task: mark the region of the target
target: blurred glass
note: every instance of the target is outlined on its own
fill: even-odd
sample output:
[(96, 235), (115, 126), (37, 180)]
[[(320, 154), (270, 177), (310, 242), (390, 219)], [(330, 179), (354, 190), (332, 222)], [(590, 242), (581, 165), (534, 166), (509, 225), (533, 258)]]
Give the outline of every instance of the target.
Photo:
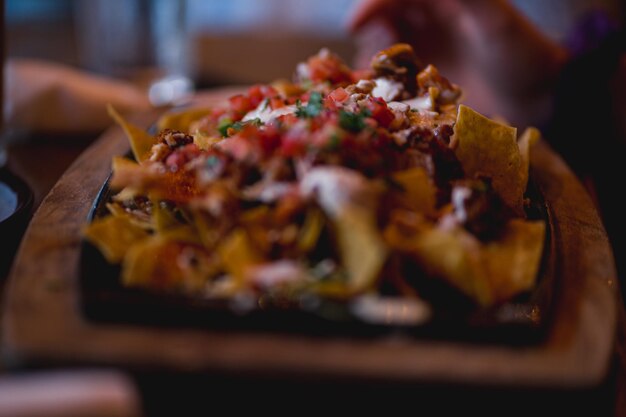
[(167, 104), (174, 101), (192, 89), (192, 84), (188, 76), (187, 59), (186, 0), (76, 0), (76, 32), (79, 60), (82, 66), (90, 70), (107, 75), (128, 79), (143, 86), (149, 87), (151, 99), (155, 105)]

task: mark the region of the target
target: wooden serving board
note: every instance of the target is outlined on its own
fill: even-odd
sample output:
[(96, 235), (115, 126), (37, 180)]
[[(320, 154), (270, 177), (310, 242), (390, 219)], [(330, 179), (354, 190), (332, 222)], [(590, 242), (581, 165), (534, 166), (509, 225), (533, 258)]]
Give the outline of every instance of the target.
[[(25, 235), (6, 288), (2, 317), (2, 352), (7, 363), (17, 367), (38, 364), (81, 365), (110, 365), (132, 370), (161, 370), (166, 372), (277, 375), (287, 378), (306, 375), (315, 378), (345, 378), (402, 382), (468, 384), (539, 388), (578, 389), (596, 386), (606, 378), (612, 356), (616, 319), (616, 275), (611, 249), (599, 217), (586, 191), (561, 159), (544, 142), (535, 146), (532, 157), (532, 173), (546, 200), (552, 220), (554, 264), (557, 281), (554, 312), (548, 335), (542, 343), (521, 347), (399, 337), (359, 338), (342, 337), (324, 338), (306, 335), (217, 331), (209, 329), (97, 323), (84, 319), (79, 306), (79, 266), (81, 231), (97, 194), (110, 172), (111, 157), (128, 153), (127, 141), (120, 128), (112, 127), (75, 161), (45, 199), (33, 219)], [(147, 126), (155, 120), (155, 115), (143, 115), (134, 121)]]

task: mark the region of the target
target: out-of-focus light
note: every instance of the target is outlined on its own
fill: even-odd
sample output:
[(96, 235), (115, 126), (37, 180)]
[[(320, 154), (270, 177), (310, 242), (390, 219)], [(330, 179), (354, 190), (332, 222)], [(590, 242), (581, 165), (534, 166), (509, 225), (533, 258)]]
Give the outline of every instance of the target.
[(422, 300), (397, 297), (384, 297), (369, 295), (360, 297), (352, 303), (351, 310), (356, 316), (365, 321), (374, 324), (381, 324), (402, 326), (417, 325), (426, 322), (432, 314), (430, 306)]
[(158, 80), (150, 86), (148, 94), (151, 104), (155, 106), (173, 105), (178, 104), (191, 94), (193, 92), (194, 88), (192, 81), (188, 78), (183, 76), (168, 76)]

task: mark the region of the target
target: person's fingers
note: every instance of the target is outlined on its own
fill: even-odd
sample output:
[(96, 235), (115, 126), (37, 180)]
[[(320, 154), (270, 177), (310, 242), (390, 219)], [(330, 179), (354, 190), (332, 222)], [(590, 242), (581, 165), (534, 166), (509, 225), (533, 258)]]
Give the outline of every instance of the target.
[(347, 23), (347, 28), (354, 33), (374, 20), (389, 16), (393, 11), (394, 8), (398, 8), (401, 2), (400, 0), (363, 0), (358, 3), (349, 17)]
[(399, 40), (395, 28), (388, 24), (386, 20), (377, 20), (365, 26), (356, 33), (354, 37), (356, 48), (356, 52), (353, 61), (353, 66), (358, 69), (365, 68), (369, 68), (372, 58), (377, 52), (387, 48)]

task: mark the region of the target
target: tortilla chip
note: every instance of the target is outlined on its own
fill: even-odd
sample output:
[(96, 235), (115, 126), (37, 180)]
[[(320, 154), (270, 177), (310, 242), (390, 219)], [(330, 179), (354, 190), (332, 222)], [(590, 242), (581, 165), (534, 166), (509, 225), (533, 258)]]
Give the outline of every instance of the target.
[(299, 231), (297, 244), (300, 251), (306, 253), (312, 250), (316, 245), (323, 229), (325, 223), (325, 219), (321, 211), (315, 208), (312, 208), (308, 210), (303, 224)]
[(545, 235), (545, 225), (543, 221), (527, 221), (519, 219), (514, 219), (507, 224), (500, 240), (486, 244), (483, 253), (483, 261), (488, 275), (495, 300), (504, 301), (519, 293), (529, 290), (534, 287), (536, 282), (542, 254)]
[(139, 185), (144, 181), (140, 180), (146, 176), (145, 171), (139, 164), (134, 161), (123, 157), (115, 156), (112, 162), (112, 176), (110, 182), (111, 188), (115, 190), (129, 188), (139, 192), (142, 187), (137, 188), (133, 187)]
[(127, 215), (116, 215), (114, 216), (109, 216), (95, 220), (84, 229), (83, 233), (87, 240), (96, 246), (110, 263), (119, 263), (124, 257), (129, 248), (136, 243), (147, 238), (149, 235), (145, 229), (139, 226)]
[(461, 227), (446, 229), (433, 227), (419, 232), (412, 237), (404, 237), (402, 241), (402, 250), (411, 254), (429, 274), (442, 279), (476, 301), (479, 305), (486, 307), (505, 301), (520, 293), (531, 289), (535, 285), (543, 249), (545, 233), (545, 224), (541, 221), (528, 221), (520, 219), (514, 219), (507, 224), (500, 239), (487, 243), (482, 243)]
[(192, 108), (179, 111), (170, 111), (161, 116), (157, 122), (157, 126), (159, 131), (166, 129), (170, 129), (190, 133), (190, 125), (194, 122), (209, 114), (212, 110), (205, 108)]
[(207, 136), (202, 134), (198, 132), (194, 134), (194, 143), (199, 149), (203, 150), (207, 150), (211, 149), (214, 144), (221, 142), (224, 138), (212, 136)]
[(160, 201), (157, 200), (152, 202), (152, 218), (156, 233), (163, 233), (168, 230), (180, 227), (183, 225), (177, 218), (172, 208), (163, 205)]
[(387, 257), (387, 249), (378, 230), (373, 213), (358, 206), (349, 206), (338, 215), (335, 221), (339, 251), (342, 263), (348, 275), (348, 285), (351, 290), (358, 292), (370, 288), (379, 275)]
[(523, 216), (523, 195), (525, 191), (527, 174), (523, 177), (522, 172), (523, 164), (516, 138), (516, 128), (500, 124), (485, 117), (466, 106), (460, 105), (453, 140), (456, 155), (459, 160), (466, 175), (471, 178), (489, 178), (495, 192), (502, 198), (503, 202), (518, 214)]
[(520, 137), (518, 141), (518, 145), (520, 152), (522, 162), (520, 170), (521, 181), (525, 189), (527, 186), (528, 178), (529, 174), (530, 160), (530, 151), (532, 146), (541, 138), (541, 134), (538, 129), (532, 127), (528, 127), (523, 133)]
[(130, 187), (126, 187), (121, 190), (116, 194), (111, 197), (111, 200), (116, 202), (120, 202), (127, 201), (141, 195), (138, 191)]
[(228, 273), (240, 282), (245, 278), (246, 272), (249, 267), (263, 263), (265, 261), (253, 244), (245, 229), (240, 228), (235, 230), (223, 240), (217, 248), (217, 252), (220, 257), (225, 270)]
[(193, 210), (191, 213), (192, 223), (199, 236), (203, 246), (210, 250), (214, 249), (221, 236), (216, 225), (214, 220), (207, 214), (199, 210)]
[(160, 236), (155, 236), (131, 247), (125, 257), (122, 269), (122, 279), (125, 285), (134, 286), (140, 286), (158, 288), (167, 288), (172, 286), (171, 284), (182, 279), (180, 272), (176, 266), (175, 261), (176, 257), (173, 250), (168, 250), (167, 246), (171, 244)]
[(437, 191), (435, 186), (429, 177), (425, 169), (419, 167), (397, 172), (393, 174), (392, 178), (404, 188), (404, 202), (407, 207), (430, 216), (434, 216), (436, 212), (436, 195)]
[(161, 234), (165, 239), (174, 241), (182, 243), (191, 244), (201, 246), (202, 242), (196, 230), (192, 227), (188, 225), (179, 225), (181, 226), (172, 227)]
[(109, 105), (107, 108), (109, 115), (114, 119), (116, 123), (122, 127), (128, 138), (134, 157), (138, 162), (142, 162), (148, 159), (151, 148), (156, 143), (157, 139), (149, 134), (146, 130), (132, 124), (127, 121), (115, 110), (113, 106)]
[(122, 205), (114, 203), (107, 203), (106, 207), (111, 215), (112, 216), (126, 216), (132, 224), (141, 228), (147, 231), (151, 231), (154, 229), (152, 219), (148, 215), (144, 216), (140, 215), (136, 215), (136, 213), (129, 213)]
[(486, 276), (482, 263), (481, 243), (469, 233), (461, 228), (446, 230), (438, 228), (433, 228), (416, 236), (413, 245), (413, 255), (429, 274), (440, 278), (470, 297), (482, 306), (489, 306), (494, 302), (494, 298), (490, 283)]

